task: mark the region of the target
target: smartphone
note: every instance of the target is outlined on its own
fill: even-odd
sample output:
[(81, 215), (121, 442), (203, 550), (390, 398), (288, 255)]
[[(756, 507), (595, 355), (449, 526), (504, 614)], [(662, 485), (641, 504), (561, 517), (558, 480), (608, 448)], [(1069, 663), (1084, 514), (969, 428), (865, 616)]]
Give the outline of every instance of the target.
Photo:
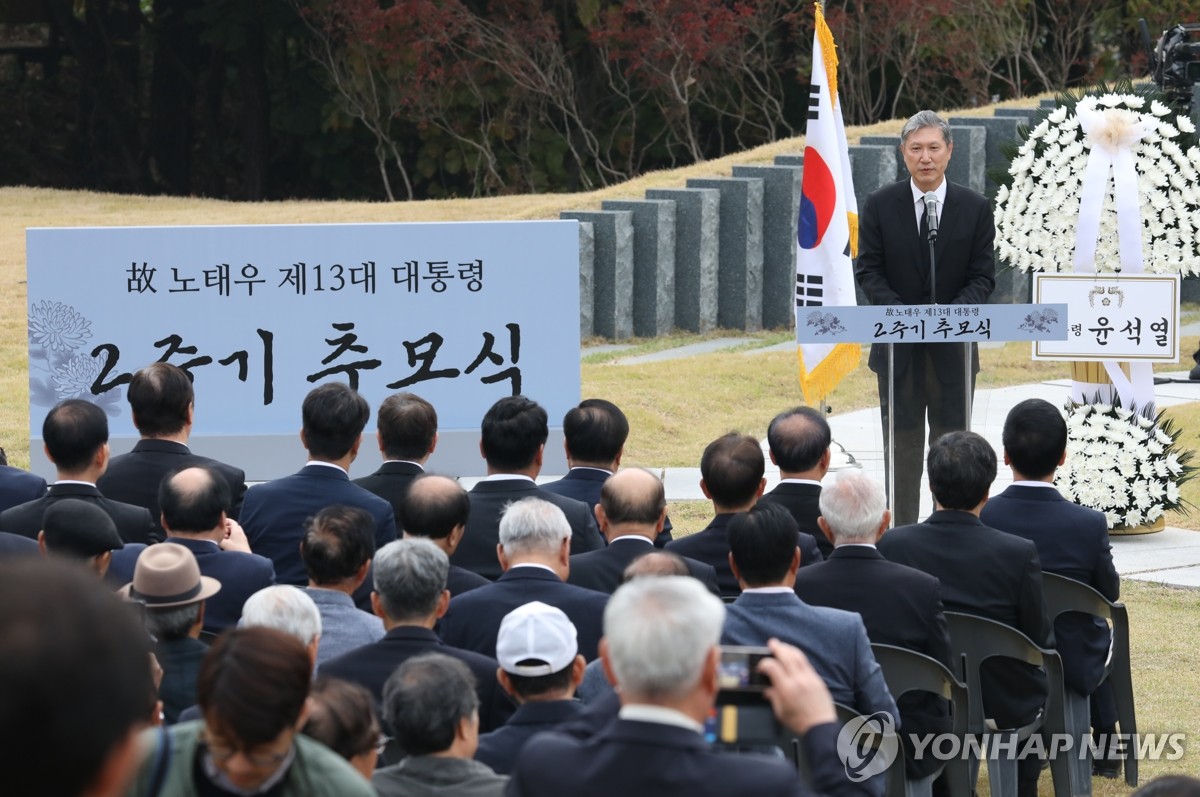
[(720, 646), (720, 660), (718, 674), (718, 689), (729, 691), (740, 691), (761, 692), (770, 686), (769, 678), (758, 671), (758, 664), (764, 658), (768, 658), (772, 655), (767, 647), (732, 646)]

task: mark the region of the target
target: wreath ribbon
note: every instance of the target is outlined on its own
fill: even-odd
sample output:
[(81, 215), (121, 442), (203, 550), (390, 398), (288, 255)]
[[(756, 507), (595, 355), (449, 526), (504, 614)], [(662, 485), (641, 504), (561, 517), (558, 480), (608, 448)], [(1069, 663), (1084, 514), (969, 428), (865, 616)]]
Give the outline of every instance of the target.
[[(1078, 106), (1076, 110), (1080, 125), (1091, 145), (1080, 193), (1081, 197), (1074, 256), (1075, 273), (1096, 274), (1095, 258), (1104, 199), (1108, 195), (1110, 173), (1113, 181), (1121, 273), (1138, 274), (1144, 271), (1141, 236), (1142, 224), (1138, 176), (1132, 147), (1152, 130), (1152, 123), (1143, 122), (1134, 112), (1118, 109), (1098, 110)], [(1122, 371), (1117, 361), (1107, 359), (1102, 363), (1124, 407), (1153, 412), (1154, 394), (1152, 365), (1144, 362), (1131, 362), (1129, 379)]]

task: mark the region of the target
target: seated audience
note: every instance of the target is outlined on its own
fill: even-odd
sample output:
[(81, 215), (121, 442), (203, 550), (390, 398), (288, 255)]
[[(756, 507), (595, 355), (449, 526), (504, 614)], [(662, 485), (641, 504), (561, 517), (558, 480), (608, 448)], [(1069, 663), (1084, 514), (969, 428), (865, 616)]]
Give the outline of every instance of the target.
[(594, 517), (585, 503), (540, 489), (535, 481), (541, 469), (548, 432), (547, 413), (535, 402), (521, 395), (499, 399), (487, 412), (482, 420), (480, 450), (487, 465), (487, 477), (474, 486), (469, 493), (471, 508), (466, 533), (453, 556), (454, 563), (489, 579), (497, 579), (503, 572), (496, 555), (501, 515), (507, 505), (529, 497), (540, 498), (557, 506), (566, 517), (571, 533), (570, 554), (579, 553), (604, 547)]
[(562, 512), (556, 505), (538, 498), (525, 498), (507, 507), (500, 522), (497, 555), (504, 573), (496, 582), (453, 598), (440, 626), (442, 637), (449, 645), (495, 656), (498, 631), (502, 620), (512, 610), (533, 600), (538, 600), (563, 610), (577, 629), (580, 653), (588, 660), (596, 658), (607, 595), (564, 583), (568, 575), (572, 530)]
[(301, 554), (310, 582), (305, 591), (318, 608), (321, 618), (322, 635), (317, 657), (318, 666), (331, 659), (382, 638), (385, 633), (382, 621), (374, 615), (357, 608), (352, 597), (368, 577), (374, 552), (374, 519), (364, 510), (346, 505), (333, 505), (322, 510), (306, 522), (305, 534), (301, 544)]
[(318, 742), (298, 733), (306, 718), (312, 663), (301, 642), (285, 633), (267, 628), (240, 628), (227, 631), (212, 644), (200, 667), (197, 692), (202, 719), (173, 725), (165, 738), (155, 737), (130, 795), (146, 795), (150, 784), (156, 781), (161, 795), (269, 795), (273, 797), (375, 797), (372, 789), (347, 761)]
[[(923, 572), (884, 559), (874, 545), (888, 527), (890, 519), (882, 486), (861, 471), (850, 470), (840, 473), (820, 491), (820, 528), (836, 547), (820, 566), (802, 569), (796, 574), (795, 592), (804, 603), (857, 613), (862, 619), (870, 642), (901, 647), (932, 657), (957, 675), (959, 667), (952, 659), (948, 632), (937, 579)], [(946, 701), (928, 693), (913, 692), (898, 698), (907, 775), (911, 779), (925, 778), (943, 765), (931, 754), (915, 760), (911, 735), (937, 734), (951, 730)]]
[[(737, 513), (745, 512), (755, 505), (765, 486), (765, 461), (758, 441), (747, 435), (729, 433), (707, 445), (701, 460), (701, 490), (712, 501), (715, 517), (706, 528), (694, 534), (677, 539), (666, 547), (675, 554), (699, 560), (714, 567), (722, 597), (736, 597), (741, 590), (729, 565), (729, 545), (727, 535), (729, 523)], [(811, 536), (797, 534), (797, 540), (801, 553), (801, 566), (822, 560), (815, 541)]]
[(133, 423), (141, 437), (130, 452), (112, 458), (105, 473), (97, 481), (97, 487), (108, 498), (147, 508), (162, 537), (163, 529), (159, 524), (162, 512), (158, 497), (161, 483), (166, 476), (189, 467), (207, 467), (227, 485), (226, 502), (222, 509), (230, 519), (237, 520), (246, 490), (245, 475), (241, 469), (192, 453), (188, 446), (194, 418), (194, 392), (190, 376), (179, 367), (168, 363), (159, 362), (135, 371), (126, 391)]
[[(605, 548), (571, 556), (568, 583), (610, 594), (621, 584), (623, 571), (638, 557), (652, 553), (666, 517), (666, 499), (662, 481), (650, 472), (640, 468), (630, 468), (613, 475), (600, 486), (595, 512), (599, 526), (608, 543)], [(716, 572), (712, 566), (696, 560), (686, 560), (687, 570), (717, 594)]]
[(55, 502), (45, 510), (42, 520), (42, 530), (37, 533), (37, 544), (44, 556), (65, 558), (85, 564), (103, 579), (109, 570), (114, 551), (119, 551), (125, 547), (110, 516), (99, 506), (82, 500), (66, 498)]
[(775, 488), (761, 497), (761, 501), (779, 503), (789, 510), (802, 533), (813, 537), (823, 557), (827, 558), (833, 550), (833, 543), (822, 531), (817, 521), (819, 514), (818, 502), (822, 487), (822, 480), (828, 471), (831, 459), (832, 434), (824, 412), (812, 407), (800, 406), (782, 412), (773, 419), (768, 428), (767, 437), (771, 462), (779, 468), (780, 482)]
[(188, 549), (172, 543), (163, 543), (146, 548), (138, 558), (132, 581), (120, 593), (128, 600), (140, 603), (144, 608), (146, 629), (157, 642), (155, 652), (163, 672), (159, 689), (165, 721), (169, 725), (177, 722), (182, 711), (196, 703), (196, 685), (201, 662), (208, 648), (199, 640), (207, 602), (223, 588), (216, 579), (202, 575), (194, 557)]
[(0, 739), (4, 740), (3, 792), (7, 795), (62, 795), (66, 797), (114, 797), (123, 793), (138, 759), (138, 732), (146, 726), (153, 687), (149, 638), (133, 612), (91, 574), (62, 561), (42, 561), (36, 558), (0, 564)]
[[(1043, 572), (1053, 573), (1087, 584), (1113, 602), (1119, 598), (1120, 580), (1113, 562), (1106, 518), (1101, 512), (1068, 501), (1054, 487), (1055, 470), (1066, 461), (1067, 426), (1060, 409), (1041, 399), (1028, 399), (1017, 404), (1007, 416), (1003, 430), (1004, 462), (1011, 468), (1013, 483), (1002, 493), (991, 498), (980, 513), (981, 523), (1034, 542)], [(1053, 623), (1055, 643), (1063, 663), (1065, 684), (1078, 694), (1090, 696), (1091, 725), (1097, 747), (1107, 753), (1092, 764), (1095, 774), (1113, 779), (1120, 775), (1121, 759), (1109, 749), (1117, 721), (1115, 698), (1109, 681), (1103, 679), (1111, 645), (1111, 631), (1103, 619), (1083, 613), (1063, 613)]]
[[(1040, 563), (1034, 543), (984, 525), (978, 516), (988, 500), (988, 492), (996, 474), (996, 455), (989, 442), (974, 432), (950, 432), (932, 443), (927, 460), (927, 472), (936, 507), (926, 521), (893, 529), (879, 538), (878, 549), (888, 560), (920, 569), (940, 580), (944, 610), (977, 615), (1012, 626), (1042, 647), (1054, 647), (1043, 601)], [(993, 659), (981, 665), (982, 699), (986, 716), (1002, 729), (1018, 727), (1033, 721), (1044, 704), (1047, 693), (1046, 675), (1041, 669), (1012, 659)], [(1041, 761), (1031, 755), (1018, 761), (1018, 797), (1035, 796)]]
[[(187, 548), (193, 553), (202, 574), (221, 581), (222, 591), (206, 605), (204, 631), (214, 635), (237, 624), (245, 602), (250, 595), (275, 583), (274, 569), (270, 560), (252, 553), (242, 528), (225, 513), (230, 502), (229, 487), (219, 473), (205, 466), (194, 466), (166, 476), (159, 486), (156, 503), (160, 509), (162, 525), (169, 541)], [(114, 555), (111, 575), (125, 583), (131, 579), (139, 551), (132, 545)]]
[(11, 507), (37, 499), (45, 495), (47, 488), (46, 482), (42, 477), (30, 472), (9, 465), (4, 450), (0, 447), (0, 512)]
[(380, 727), (371, 694), (362, 686), (333, 678), (320, 677), (313, 682), (310, 692), (307, 718), (301, 729), (301, 733), (320, 742), (345, 759), (368, 781), (373, 777), (381, 751), (380, 746), (387, 739), (381, 736)]
[(498, 797), (503, 794), (507, 779), (473, 759), (478, 743), (480, 724), (475, 679), (470, 669), (459, 659), (439, 653), (425, 653), (404, 662), (389, 678), (384, 690), (384, 717), (400, 746), (409, 756), (399, 763), (377, 771), (371, 781), (380, 797)]
[[(370, 417), (370, 409), (365, 399), (342, 382), (322, 384), (309, 392), (303, 400), (300, 439), (308, 453), (308, 461), (297, 473), (252, 487), (246, 494), (241, 520), (252, 549), (272, 560), (279, 583), (303, 586), (308, 581), (300, 553), (300, 545), (306, 520), (327, 506), (341, 504), (359, 507), (369, 512), (375, 520), (374, 536), (377, 549), (396, 538), (394, 512), (388, 502), (349, 481), (348, 470), (358, 453), (364, 427)], [(365, 609), (369, 606), (369, 589), (356, 594), (356, 604)]]
[(103, 496), (96, 486), (96, 481), (106, 470), (109, 460), (109, 433), (107, 415), (99, 406), (83, 399), (68, 399), (54, 406), (44, 419), (42, 431), (46, 456), (55, 464), (57, 480), (43, 496), (0, 512), (0, 529), (34, 539), (42, 528), (43, 514), (48, 507), (65, 498), (74, 498), (96, 505), (110, 516), (122, 540), (127, 543), (153, 543), (160, 539), (155, 522), (145, 508), (112, 500)]
[[(468, 494), (457, 481), (444, 476), (430, 475), (416, 477), (409, 486), (397, 520), (403, 524), (405, 538), (427, 538), (452, 558), (463, 537), (471, 508)], [(452, 562), (450, 566), (447, 587), (453, 597), (473, 589), (489, 584), (489, 580)]]
[(765, 503), (733, 518), (729, 525), (730, 564), (742, 590), (736, 601), (728, 606), (722, 641), (726, 645), (763, 646), (774, 637), (800, 648), (826, 684), (835, 702), (845, 704), (865, 716), (884, 711), (898, 721), (898, 711), (873, 654), (861, 617), (850, 612), (805, 604), (793, 591), (800, 556), (796, 541), (796, 524), (790, 513), (781, 505)]
[(397, 536), (405, 530), (402, 511), (409, 486), (413, 480), (424, 473), (424, 465), (436, 448), (438, 438), (436, 409), (428, 402), (413, 393), (401, 392), (388, 397), (381, 403), (377, 415), (377, 443), (384, 460), (380, 468), (372, 474), (353, 480), (355, 484), (386, 500), (392, 505), (396, 520)]
[[(581, 797), (664, 794), (723, 797), (751, 792), (758, 796), (812, 794), (786, 759), (753, 754), (731, 754), (714, 752), (702, 736), (703, 725), (714, 705), (718, 689), (719, 642), (725, 611), (722, 602), (691, 577), (639, 578), (617, 589), (605, 610), (603, 661), (619, 686), (620, 716), (583, 739), (564, 733), (543, 733), (527, 744), (512, 773), (508, 794), (517, 797), (546, 797), (569, 794)], [(764, 694), (781, 723), (802, 737), (815, 792), (846, 796), (866, 793), (861, 785), (849, 782), (836, 752), (837, 716), (827, 690), (800, 650), (772, 639), (772, 657), (760, 661), (759, 670), (772, 684)]]
[(370, 691), (378, 704), (382, 705), (384, 684), (397, 667), (410, 658), (426, 652), (439, 652), (461, 660), (475, 673), (483, 728), (491, 730), (502, 725), (512, 713), (514, 707), (497, 680), (497, 661), (493, 658), (447, 645), (432, 629), (445, 613), (450, 600), (445, 584), (449, 565), (446, 554), (431, 542), (423, 539), (405, 539), (389, 544), (377, 552), (374, 564), (375, 591), (371, 594), (375, 612), (382, 620), (387, 633), (380, 640), (328, 661), (321, 666), (320, 674), (361, 684)]
[(575, 628), (560, 609), (535, 601), (512, 610), (502, 621), (497, 642), (497, 658), (500, 666), (499, 681), (518, 707), (505, 726), (481, 736), (475, 758), (500, 774), (509, 774), (527, 740), (541, 731), (550, 730), (576, 716), (583, 705), (572, 698), (583, 676), (585, 661), (578, 653)]

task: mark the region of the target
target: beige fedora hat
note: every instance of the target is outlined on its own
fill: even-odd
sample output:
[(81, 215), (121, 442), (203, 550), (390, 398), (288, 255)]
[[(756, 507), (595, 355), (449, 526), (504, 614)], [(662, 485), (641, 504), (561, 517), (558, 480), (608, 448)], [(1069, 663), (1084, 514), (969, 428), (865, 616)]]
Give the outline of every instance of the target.
[(178, 544), (166, 542), (149, 546), (138, 556), (132, 582), (121, 589), (120, 593), (125, 599), (141, 602), (149, 609), (179, 607), (205, 600), (221, 590), (221, 583), (213, 578), (201, 575), (194, 554), (187, 548)]

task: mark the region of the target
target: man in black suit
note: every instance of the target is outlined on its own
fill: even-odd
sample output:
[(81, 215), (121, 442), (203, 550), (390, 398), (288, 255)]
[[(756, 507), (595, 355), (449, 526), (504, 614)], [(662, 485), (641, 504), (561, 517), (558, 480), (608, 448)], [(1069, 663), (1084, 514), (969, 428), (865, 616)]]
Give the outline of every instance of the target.
[(376, 472), (354, 480), (355, 484), (386, 500), (392, 505), (397, 524), (397, 535), (403, 532), (402, 510), (404, 498), (413, 479), (424, 473), (424, 464), (433, 453), (438, 441), (438, 422), (436, 410), (430, 403), (413, 393), (401, 392), (388, 397), (381, 403), (377, 417), (377, 442), (384, 461)]
[[(668, 550), (681, 556), (693, 558), (710, 565), (715, 569), (720, 593), (723, 597), (735, 597), (742, 591), (729, 564), (728, 524), (736, 513), (748, 511), (762, 494), (765, 484), (765, 462), (759, 442), (753, 437), (736, 433), (729, 433), (715, 440), (706, 447), (701, 460), (701, 490), (712, 502), (715, 516), (708, 526), (699, 532), (676, 540), (666, 546)], [(821, 561), (822, 557), (812, 536), (801, 532), (797, 536), (801, 567)]]
[[(980, 616), (1012, 626), (1043, 647), (1055, 646), (1043, 602), (1040, 563), (1035, 545), (1029, 541), (984, 525), (979, 518), (996, 474), (996, 456), (989, 443), (975, 432), (949, 432), (933, 443), (928, 456), (929, 479), (936, 509), (925, 522), (893, 529), (880, 538), (878, 549), (888, 560), (920, 569), (940, 580), (944, 609)], [(1047, 689), (1045, 671), (1020, 662), (998, 659), (984, 662), (980, 671), (986, 717), (994, 719), (998, 728), (1011, 728), (1030, 723), (1046, 701)], [(1021, 797), (1035, 794), (1040, 761), (1031, 755), (1018, 761), (1018, 790)]]
[(41, 477), (28, 471), (8, 465), (3, 449), (0, 449), (0, 512), (11, 507), (42, 497), (47, 491), (46, 481)]
[(718, 689), (719, 640), (725, 613), (722, 603), (690, 577), (640, 578), (618, 589), (605, 616), (605, 668), (619, 685), (621, 706), (618, 718), (605, 724), (599, 732), (582, 739), (558, 732), (537, 736), (525, 748), (511, 776), (508, 794), (519, 797), (679, 794), (699, 797), (752, 793), (760, 797), (868, 794), (866, 784), (849, 781), (835, 751), (838, 731), (833, 704), (827, 689), (799, 650), (772, 639), (771, 656), (762, 660), (758, 668), (772, 683), (766, 695), (779, 722), (801, 736), (811, 771), (811, 789), (804, 785), (786, 759), (749, 753), (738, 754), (718, 753), (703, 739), (703, 725), (714, 705)]
[(498, 663), (493, 658), (446, 644), (432, 629), (446, 611), (451, 597), (445, 587), (449, 564), (446, 555), (430, 541), (421, 539), (397, 540), (377, 551), (374, 563), (374, 589), (371, 599), (375, 614), (383, 620), (387, 634), (379, 641), (330, 660), (320, 666), (320, 674), (362, 684), (381, 704), (384, 684), (401, 663), (422, 653), (434, 652), (446, 654), (467, 664), (475, 676), (480, 705), (481, 730), (492, 730), (504, 724), (514, 707), (497, 680)]
[[(794, 591), (805, 603), (859, 613), (871, 642), (905, 648), (934, 658), (956, 673), (937, 579), (919, 570), (884, 559), (874, 545), (889, 526), (890, 516), (882, 487), (861, 471), (844, 471), (824, 487), (820, 496), (820, 524), (825, 536), (833, 540), (835, 548), (821, 565), (798, 571)], [(912, 693), (897, 699), (906, 753), (906, 768), (909, 779), (925, 778), (942, 764), (931, 755), (914, 761), (911, 735), (937, 734), (951, 730), (946, 701), (930, 694)]]
[(498, 631), (504, 616), (514, 609), (531, 601), (539, 601), (561, 609), (570, 618), (578, 633), (579, 652), (589, 661), (596, 658), (607, 595), (565, 583), (569, 570), (569, 554), (572, 531), (561, 510), (553, 504), (538, 498), (525, 498), (507, 507), (500, 522), (497, 556), (504, 572), (496, 582), (453, 598), (439, 630), (448, 644), (494, 656)]
[[(394, 512), (388, 502), (349, 481), (348, 469), (357, 455), (370, 410), (365, 399), (342, 382), (323, 384), (309, 392), (303, 402), (301, 440), (309, 454), (309, 460), (299, 472), (252, 488), (247, 492), (241, 520), (252, 549), (273, 561), (278, 583), (305, 586), (308, 582), (307, 573), (300, 555), (300, 546), (306, 520), (328, 506), (340, 503), (369, 511), (375, 520), (374, 536), (377, 549), (396, 538)], [(364, 587), (354, 596), (361, 609), (368, 600), (369, 590)]]
[[(226, 516), (225, 511), (231, 500), (227, 482), (211, 467), (197, 466), (187, 468), (164, 479), (159, 488), (156, 504), (161, 507), (161, 520), (169, 541), (183, 546), (192, 552), (202, 575), (216, 579), (222, 586), (221, 592), (208, 600), (203, 618), (203, 630), (216, 635), (238, 624), (245, 601), (256, 592), (275, 583), (275, 572), (270, 559), (252, 553), (244, 533), (237, 523)], [(132, 580), (137, 558), (122, 551), (115, 555), (110, 579), (123, 584)]]
[[(585, 399), (566, 413), (563, 420), (564, 446), (570, 470), (563, 479), (541, 485), (542, 489), (587, 503), (593, 512), (600, 500), (601, 487), (619, 468), (624, 446), (629, 434), (628, 420), (618, 406), (604, 399)], [(669, 517), (654, 541), (655, 547), (663, 548), (672, 538)]]
[[(872, 305), (932, 304), (985, 304), (994, 287), (994, 222), (989, 200), (962, 186), (948, 183), (943, 176), (954, 149), (948, 123), (927, 109), (911, 117), (902, 128), (900, 150), (912, 179), (883, 187), (866, 198), (861, 217), (856, 278)], [(892, 508), (897, 526), (917, 521), (925, 423), (928, 414), (930, 444), (947, 431), (966, 429), (965, 398), (967, 387), (962, 346), (943, 344), (896, 344), (894, 348), (895, 378), (895, 504)], [(885, 440), (888, 423), (886, 345), (872, 345), (868, 366), (877, 375)], [(936, 285), (931, 285), (929, 252), (930, 220), (926, 214), (926, 199), (929, 195), (939, 222), (935, 236)], [(978, 354), (972, 343), (971, 389), (978, 369)]]
[(35, 539), (42, 528), (42, 518), (47, 507), (64, 498), (77, 498), (97, 505), (111, 517), (121, 538), (127, 543), (152, 543), (160, 540), (156, 525), (147, 509), (106, 498), (96, 487), (96, 481), (104, 473), (109, 461), (108, 430), (107, 417), (102, 409), (93, 403), (79, 399), (69, 399), (58, 404), (46, 415), (42, 431), (46, 455), (55, 465), (58, 479), (45, 496), (0, 512), (0, 529)]
[[(1034, 542), (1043, 571), (1064, 576), (1089, 585), (1113, 602), (1119, 598), (1120, 580), (1113, 562), (1106, 518), (1101, 512), (1068, 501), (1053, 486), (1055, 471), (1065, 462), (1068, 431), (1060, 409), (1041, 399), (1028, 399), (1017, 404), (1007, 416), (1003, 430), (1004, 462), (1012, 470), (1013, 484), (988, 502), (980, 516), (985, 524)], [(1065, 613), (1054, 621), (1054, 635), (1063, 664), (1065, 684), (1077, 693), (1091, 696), (1091, 724), (1097, 739), (1114, 732), (1117, 719), (1114, 695), (1108, 682), (1101, 683), (1111, 643), (1111, 633), (1105, 621), (1083, 613)], [(1096, 762), (1097, 774), (1116, 778), (1120, 771), (1120, 759)]]
[(522, 396), (500, 398), (486, 413), (481, 424), (480, 451), (487, 464), (487, 476), (469, 492), (471, 509), (465, 536), (452, 558), (453, 563), (490, 579), (498, 578), (502, 570), (496, 556), (501, 513), (508, 504), (529, 497), (536, 497), (554, 504), (562, 510), (571, 527), (571, 554), (601, 548), (604, 544), (591, 511), (585, 503), (548, 492), (538, 487), (535, 480), (541, 469), (548, 428), (547, 413), (535, 402)]
[(140, 552), (146, 545), (124, 545), (111, 518), (98, 506), (89, 502), (72, 498), (63, 498), (48, 507), (43, 516), (43, 529), (38, 533), (35, 547), (44, 557), (68, 559), (86, 566), (102, 578), (109, 574), (114, 553), (121, 553), (130, 547)]
[(759, 501), (779, 503), (789, 510), (801, 531), (813, 537), (823, 557), (828, 558), (833, 549), (833, 544), (818, 524), (821, 481), (828, 471), (831, 457), (830, 447), (832, 439), (831, 430), (823, 412), (808, 406), (798, 406), (778, 414), (769, 424), (767, 436), (770, 460), (780, 469), (780, 483), (771, 491), (763, 495)]
[[(571, 556), (568, 583), (610, 594), (623, 582), (623, 574), (631, 562), (655, 551), (654, 543), (666, 516), (665, 490), (660, 479), (644, 469), (630, 468), (615, 474), (602, 485), (600, 500), (595, 509), (598, 524), (608, 543), (605, 548)], [(694, 560), (686, 560), (687, 573), (701, 580), (715, 594), (719, 594), (713, 566)]]
[(223, 509), (229, 518), (237, 521), (247, 487), (243, 470), (191, 452), (188, 445), (194, 417), (194, 390), (188, 375), (179, 367), (166, 363), (156, 363), (136, 371), (126, 391), (133, 422), (141, 438), (130, 452), (112, 458), (106, 471), (97, 482), (97, 487), (106, 497), (147, 508), (161, 536), (158, 488), (166, 475), (190, 466), (205, 466), (211, 468), (225, 480), (229, 488), (229, 504)]
[[(463, 538), (470, 512), (470, 500), (467, 493), (458, 482), (445, 476), (425, 475), (414, 479), (407, 491), (406, 499), (399, 508), (398, 524), (404, 528), (404, 538), (419, 537), (429, 539), (451, 558)], [(488, 579), (452, 563), (449, 570), (447, 586), (452, 598), (463, 593), (491, 583)]]

